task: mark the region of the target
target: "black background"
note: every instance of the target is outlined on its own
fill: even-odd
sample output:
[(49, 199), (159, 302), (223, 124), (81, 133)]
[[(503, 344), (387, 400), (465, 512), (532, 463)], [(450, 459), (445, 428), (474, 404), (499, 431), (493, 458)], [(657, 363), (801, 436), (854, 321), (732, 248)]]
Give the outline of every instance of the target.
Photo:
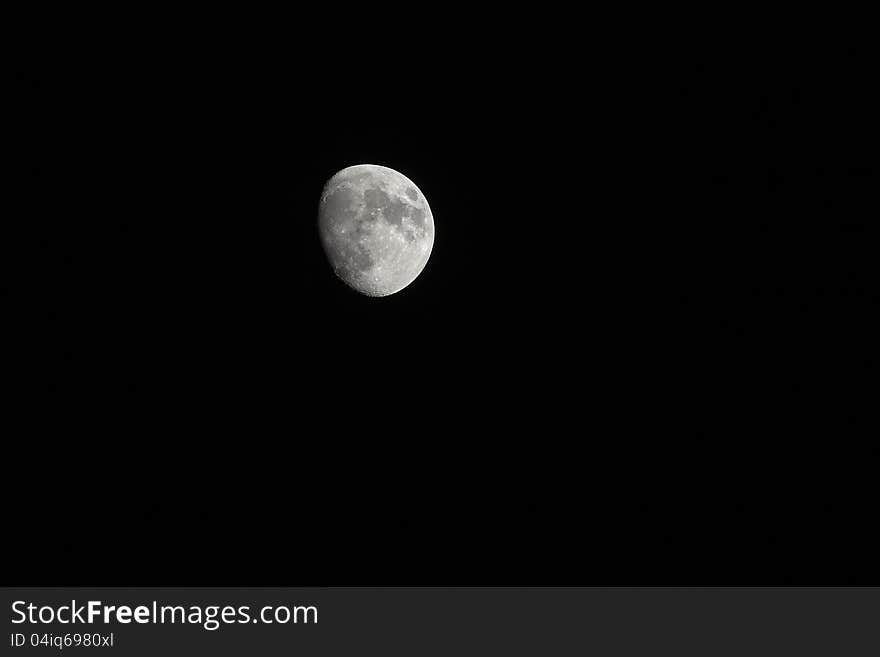
[[(12, 387), (25, 393), (25, 424), (11, 424), (5, 466), (8, 568), (17, 584), (877, 584), (875, 508), (877, 447), (867, 427), (877, 370), (876, 205), (876, 110), (871, 93), (871, 53), (855, 44), (688, 40), (586, 31), (565, 17), (406, 17), (340, 10), (340, 16), (141, 20), (103, 17), (111, 26), (61, 47), (25, 49), (16, 89), (25, 117), (24, 203), (11, 219), (29, 230), (12, 255), (35, 252), (28, 265), (11, 271), (5, 295), (26, 305), (27, 329), (12, 347), (26, 365)], [(321, 252), (314, 225), (321, 186), (339, 168), (365, 162), (389, 165), (413, 179), (429, 200), (437, 227), (433, 254), (421, 277), (400, 293), (383, 299), (360, 298), (335, 279)]]

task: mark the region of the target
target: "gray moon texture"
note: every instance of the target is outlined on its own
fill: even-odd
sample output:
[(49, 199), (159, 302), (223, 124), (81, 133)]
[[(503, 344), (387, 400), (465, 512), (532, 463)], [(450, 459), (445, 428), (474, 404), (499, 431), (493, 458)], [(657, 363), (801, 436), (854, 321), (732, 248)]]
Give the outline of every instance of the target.
[(320, 199), (318, 225), (322, 246), (330, 264), (338, 277), (354, 290), (370, 297), (384, 297), (398, 292), (413, 282), (423, 270), (430, 256), (434, 240), (434, 222), (427, 200), (415, 184), (401, 173), (381, 165), (361, 164), (340, 170), (326, 183)]

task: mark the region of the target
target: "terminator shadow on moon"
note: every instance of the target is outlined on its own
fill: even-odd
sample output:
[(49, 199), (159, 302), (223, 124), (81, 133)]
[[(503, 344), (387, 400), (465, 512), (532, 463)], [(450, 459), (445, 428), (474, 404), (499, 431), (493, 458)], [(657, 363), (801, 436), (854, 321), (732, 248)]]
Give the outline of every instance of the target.
[(416, 185), (401, 173), (380, 165), (362, 164), (345, 168), (334, 175), (324, 186), (319, 205), (318, 226), (322, 246), (330, 264), (339, 278), (355, 291), (371, 297), (384, 297), (400, 291), (415, 280), (424, 268), (430, 256), (434, 240), (434, 221), (428, 202)]

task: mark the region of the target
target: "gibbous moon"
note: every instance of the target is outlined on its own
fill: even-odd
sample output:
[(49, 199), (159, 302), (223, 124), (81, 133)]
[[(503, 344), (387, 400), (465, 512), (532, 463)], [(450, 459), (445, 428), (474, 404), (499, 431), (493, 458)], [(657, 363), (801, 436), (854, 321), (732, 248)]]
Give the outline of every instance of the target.
[(432, 213), (424, 196), (414, 183), (397, 171), (380, 165), (362, 164), (345, 168), (334, 175), (324, 186), (319, 205), (318, 226), (323, 249), (337, 276), (353, 289), (368, 296), (379, 297), (394, 294), (410, 284), (423, 270), (430, 256), (434, 239), (434, 225)]

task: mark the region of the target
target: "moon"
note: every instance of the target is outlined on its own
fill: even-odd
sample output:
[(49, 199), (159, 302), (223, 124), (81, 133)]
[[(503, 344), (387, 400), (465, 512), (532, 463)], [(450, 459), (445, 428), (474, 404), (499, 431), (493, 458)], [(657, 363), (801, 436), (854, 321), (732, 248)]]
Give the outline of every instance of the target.
[(340, 170), (324, 186), (319, 204), (318, 227), (323, 250), (336, 275), (355, 291), (371, 297), (384, 297), (398, 292), (413, 282), (423, 270), (430, 256), (434, 240), (434, 221), (427, 200), (415, 184), (401, 173), (382, 165), (360, 164)]

